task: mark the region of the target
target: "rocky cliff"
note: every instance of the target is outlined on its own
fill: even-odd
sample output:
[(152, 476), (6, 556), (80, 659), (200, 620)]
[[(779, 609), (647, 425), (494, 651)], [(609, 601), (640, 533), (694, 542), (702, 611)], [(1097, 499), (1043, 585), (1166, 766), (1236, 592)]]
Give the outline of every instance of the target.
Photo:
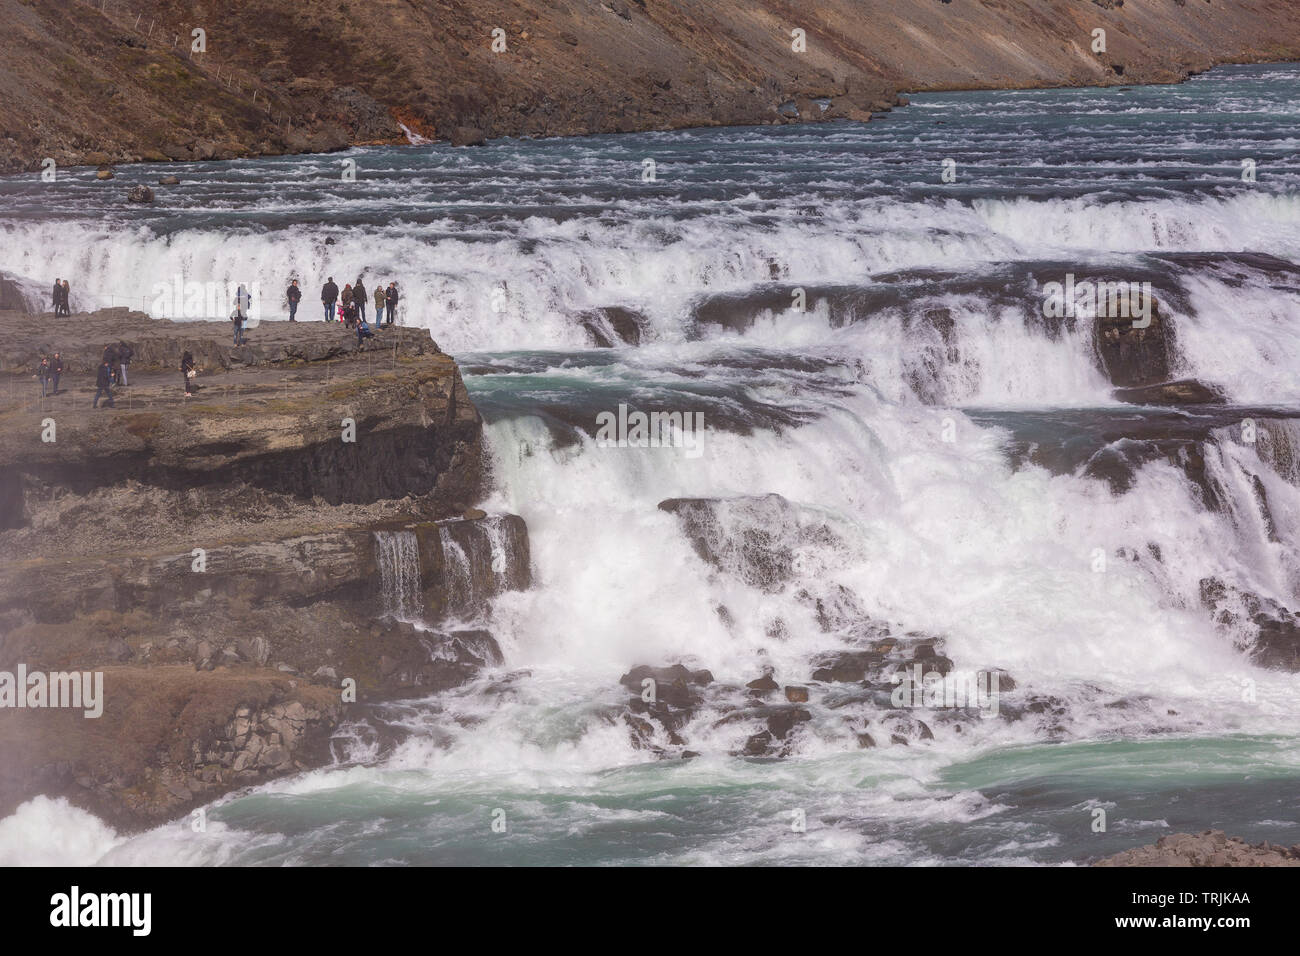
[[(126, 829), (158, 822), (230, 789), (329, 761), (348, 738), (346, 727), (375, 702), (456, 686), (501, 655), (489, 630), (466, 626), (498, 592), (529, 586), (528, 535), (521, 518), (473, 510), (484, 486), (480, 422), (455, 365), (422, 329), (384, 329), (364, 349), (339, 325), (264, 323), (248, 332), (249, 345), (232, 347), (226, 323), (171, 323), (120, 310), (62, 319), (0, 314), (4, 400), (0, 407), (0, 672), (102, 672), (103, 715), (87, 718), (80, 709), (12, 708), (0, 712), (0, 816), (35, 793), (62, 794)], [(116, 389), (114, 408), (92, 408), (93, 374), (105, 343), (121, 340), (135, 349), (127, 387)], [(66, 365), (58, 393), (44, 397), (32, 375), (41, 356), (58, 350)], [(200, 360), (193, 398), (185, 398), (178, 364), (183, 350)]]
[[(0, 169), (35, 169), (46, 156), (61, 164), (135, 160), (187, 160), (337, 149), (354, 143), (407, 142), (406, 133), (465, 144), (500, 135), (547, 135), (850, 118), (862, 120), (894, 103), (896, 90), (1169, 82), (1221, 62), (1300, 58), (1300, 21), (1290, 0), (823, 0), (801, 5), (779, 0), (483, 0), (473, 3), (420, 0), (247, 0), (238, 4), (168, 0), (0, 0), (0, 52), (6, 63), (0, 86)], [(1093, 52), (1093, 30), (1106, 30), (1106, 52)], [(202, 52), (195, 52), (195, 29), (202, 29)]]

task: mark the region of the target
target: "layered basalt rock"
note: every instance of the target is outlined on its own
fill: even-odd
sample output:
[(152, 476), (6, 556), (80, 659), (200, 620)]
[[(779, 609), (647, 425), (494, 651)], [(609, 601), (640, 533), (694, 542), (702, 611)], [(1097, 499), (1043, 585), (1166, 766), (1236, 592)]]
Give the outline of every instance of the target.
[[(521, 518), (471, 509), (484, 490), (480, 422), (455, 365), (422, 329), (386, 329), (363, 349), (347, 330), (318, 323), (264, 323), (248, 331), (249, 345), (232, 347), (223, 323), (169, 323), (117, 310), (38, 326), (13, 315), (0, 315), (8, 346), (0, 361), (10, 399), (0, 416), (0, 489), (5, 506), (0, 539), (0, 671), (103, 671), (105, 707), (99, 719), (53, 709), (0, 712), (0, 815), (34, 794), (64, 795), (124, 829), (147, 827), (225, 792), (331, 761), (334, 736), (383, 700), (429, 694), (460, 685), (502, 661), (488, 622), (493, 597), (531, 584), (528, 532)], [(121, 340), (134, 348), (129, 387), (116, 390), (114, 408), (90, 408), (91, 374), (105, 343)], [(33, 357), (57, 348), (66, 362), (59, 394), (43, 398), (32, 386)], [(186, 349), (201, 359), (194, 398), (184, 398), (177, 364)]]
[[(178, 492), (209, 485), (237, 485), (336, 504), (425, 495), (450, 514), (478, 495), (481, 478), (476, 450), (481, 423), (452, 359), (439, 352), (426, 331), (406, 330), (380, 338), (364, 353), (345, 329), (317, 324), (265, 323), (249, 332), (250, 346), (232, 347), (219, 342), (230, 326), (219, 323), (172, 323), (123, 314), (32, 329), (26, 321), (0, 317), (0, 328), (11, 343), (2, 369), (18, 375), (33, 374), (41, 353), (62, 352), (66, 398), (21, 404), (22, 412), (0, 421), (0, 487), (5, 487), (3, 526), (16, 527), (25, 521), (12, 506), (13, 484), (20, 481), (29, 495), (48, 496), (64, 490), (80, 495), (129, 481)], [(114, 413), (106, 414), (75, 401), (108, 342), (126, 341), (136, 352), (131, 367), (136, 381)], [(196, 380), (198, 400), (181, 407), (180, 358), (188, 349), (204, 371)], [(40, 423), (48, 419), (57, 425), (53, 441)]]

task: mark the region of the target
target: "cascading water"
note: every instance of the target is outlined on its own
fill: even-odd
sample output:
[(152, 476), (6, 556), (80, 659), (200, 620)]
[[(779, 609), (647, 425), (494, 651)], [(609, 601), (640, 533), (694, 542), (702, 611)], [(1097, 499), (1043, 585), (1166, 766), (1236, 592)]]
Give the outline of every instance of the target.
[[(302, 179), (327, 161), (287, 157), (241, 164), (238, 183), (196, 164), (174, 202), (138, 212), (125, 233), (88, 184), (69, 186), (61, 223), (27, 215), (28, 187), (12, 186), (0, 270), (24, 276), (71, 275), (90, 294), (149, 294), (132, 277), (273, 281), (361, 272), (405, 284), (406, 315), (454, 353), (486, 425), (495, 491), (483, 507), (527, 520), (531, 588), (484, 586), (522, 559), (501, 521), (447, 522), (439, 530), (449, 617), (490, 630), (505, 660), (471, 685), (399, 709), (404, 742), (367, 763), (270, 784), (295, 800), (241, 814), (241, 796), (214, 808), (209, 835), (181, 846), (163, 829), (119, 843), (104, 862), (189, 858), (277, 863), (328, 860), (342, 833), (355, 861), (962, 863), (1077, 861), (1211, 823), (1251, 838), (1296, 843), (1295, 823), (1279, 810), (1300, 779), (1298, 678), (1280, 665), (1300, 602), (1300, 294), (1300, 172), (1295, 135), (1300, 67), (1226, 68), (1170, 88), (923, 95), (882, 122), (496, 143), (471, 153), (411, 148), (369, 150), (354, 193), (325, 195)], [(1164, 409), (1119, 404), (1098, 357), (1092, 321), (1045, 322), (1042, 290), (1068, 273), (1150, 280), (1171, 333), (1170, 374), (1218, 388), (1222, 406)], [(1014, 679), (997, 715), (894, 707), (878, 668), (940, 658), (957, 671), (995, 671)], [(705, 416), (698, 449), (597, 440), (597, 417), (621, 406)], [(421, 584), (407, 537), (376, 538), (390, 613), (411, 615)], [(638, 709), (633, 666), (680, 663), (694, 676), (674, 689), (690, 706)], [(484, 807), (506, 807), (514, 823), (506, 851), (478, 839)], [(294, 802), (310, 802), (312, 820), (363, 803), (367, 819), (300, 826)], [(806, 703), (748, 693), (767, 674), (781, 687), (812, 688)], [(598, 329), (638, 345), (592, 350), (590, 310), (604, 310)], [(640, 156), (658, 158), (659, 182), (639, 183)], [(787, 838), (793, 807), (807, 812), (808, 833)], [(1106, 835), (1087, 827), (1095, 806), (1111, 813)], [(383, 218), (381, 247), (355, 227)], [(942, 157), (957, 159), (957, 183), (940, 181)], [(1268, 174), (1241, 182), (1241, 154)]]
[(424, 609), (421, 591), (421, 577), (418, 539), (414, 531), (373, 531), (381, 580), (381, 588), (385, 613), (401, 621), (417, 621)]
[(474, 578), (469, 556), (461, 544), (452, 537), (446, 525), (439, 528), (439, 535), (443, 554), (445, 583), (447, 598), (447, 611), (453, 615), (462, 615), (472, 610), (475, 605)]

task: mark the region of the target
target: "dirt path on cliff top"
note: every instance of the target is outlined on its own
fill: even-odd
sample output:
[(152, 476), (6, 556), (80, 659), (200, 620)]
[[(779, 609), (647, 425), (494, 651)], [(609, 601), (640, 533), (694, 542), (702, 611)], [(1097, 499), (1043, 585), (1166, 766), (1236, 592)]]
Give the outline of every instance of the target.
[[(450, 0), (251, 0), (238, 4), (160, 0), (1, 1), (0, 170), (36, 169), (45, 156), (65, 164), (139, 160), (188, 160), (338, 149), (348, 144), (407, 141), (398, 121), (420, 135), (462, 143), (483, 135), (551, 135), (846, 118), (862, 119), (892, 103), (895, 90), (1092, 85), (1171, 81), (1221, 62), (1300, 58), (1300, 22), (1293, 0), (818, 0), (803, 5), (779, 0)], [(205, 52), (191, 53), (189, 37), (204, 29)], [(1106, 52), (1092, 51), (1094, 29), (1106, 30)], [(777, 107), (792, 100), (801, 109), (799, 118), (782, 116)], [(809, 97), (828, 97), (829, 109), (810, 107)]]

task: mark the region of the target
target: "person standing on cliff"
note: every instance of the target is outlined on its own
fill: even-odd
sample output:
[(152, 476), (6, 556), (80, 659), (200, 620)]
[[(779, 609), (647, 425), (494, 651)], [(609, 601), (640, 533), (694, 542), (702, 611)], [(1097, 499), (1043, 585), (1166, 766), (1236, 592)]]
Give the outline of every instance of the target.
[(244, 285), (239, 284), (235, 298), (235, 309), (231, 317), (234, 327), (234, 346), (241, 346), (245, 344), (244, 333), (244, 327), (251, 310), (251, 296)]
[(366, 317), (367, 292), (359, 275), (353, 287), (353, 295), (354, 301), (357, 307), (358, 318), (364, 321)]
[(374, 294), (375, 313), (376, 319), (375, 326), (377, 327), (383, 323), (386, 298), (384, 286), (380, 283), (377, 287)]
[(51, 395), (57, 395), (59, 390), (59, 384), (60, 378), (64, 370), (64, 366), (61, 357), (60, 352), (55, 351), (50, 364), (50, 372), (52, 379), (52, 388)]
[(295, 279), (291, 281), (286, 293), (289, 309), (289, 322), (296, 322), (296, 311), (302, 294), (298, 286), (298, 280)]
[(68, 280), (64, 279), (62, 282), (61, 301), (62, 312), (63, 316), (70, 316), (70, 292)]
[(390, 282), (386, 295), (387, 319), (386, 324), (391, 326), (395, 320), (399, 296), (396, 282)]
[(42, 355), (36, 376), (39, 380), (41, 385), (41, 398), (47, 397), (47, 384), (50, 377), (50, 361), (47, 356)]
[(60, 279), (55, 278), (52, 295), (52, 304), (54, 313), (56, 317), (61, 315), (62, 288)]
[(123, 340), (120, 340), (117, 346), (117, 353), (120, 383), (123, 387), (128, 385), (128, 368), (134, 353), (133, 348)]
[(191, 352), (184, 350), (180, 365), (180, 370), (182, 371), (185, 397), (188, 398), (192, 396), (191, 385), (191, 380), (195, 375), (195, 364)]
[(324, 308), (324, 313), (325, 321), (331, 321), (335, 315), (335, 305), (338, 299), (339, 294), (339, 290), (332, 277), (328, 277), (327, 283), (322, 287), (321, 297)]
[(96, 391), (92, 407), (98, 409), (101, 396), (106, 397), (105, 407), (115, 407), (111, 389), (113, 381), (113, 371), (110, 363), (106, 357), (102, 362), (97, 372)]
[(108, 364), (112, 384), (120, 384), (117, 368), (119, 357), (116, 347), (110, 343), (105, 346), (102, 358), (102, 364)]

